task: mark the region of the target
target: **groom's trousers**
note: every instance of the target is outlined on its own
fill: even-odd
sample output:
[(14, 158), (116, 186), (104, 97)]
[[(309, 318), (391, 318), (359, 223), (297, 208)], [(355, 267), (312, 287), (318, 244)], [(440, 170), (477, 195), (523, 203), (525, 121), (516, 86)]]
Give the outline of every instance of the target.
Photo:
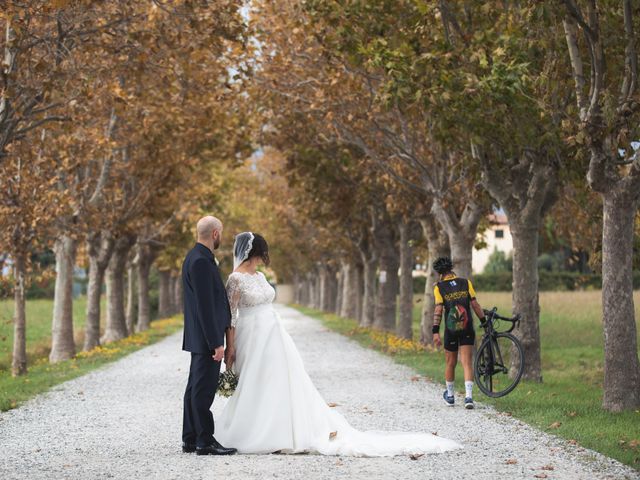
[(210, 409), (217, 389), (221, 363), (213, 360), (212, 354), (191, 353), (191, 362), (188, 381), (184, 397), (183, 432), (182, 437), (184, 443), (195, 444), (199, 447), (204, 447), (212, 444), (214, 431), (214, 420)]

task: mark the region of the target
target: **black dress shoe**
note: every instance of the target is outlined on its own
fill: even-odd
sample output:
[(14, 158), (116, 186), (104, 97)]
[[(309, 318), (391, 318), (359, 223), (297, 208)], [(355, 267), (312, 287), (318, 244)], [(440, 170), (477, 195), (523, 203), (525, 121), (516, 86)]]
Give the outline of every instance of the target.
[(183, 453), (192, 453), (196, 451), (196, 446), (197, 445), (184, 442), (183, 441), (182, 448)]
[(228, 448), (224, 447), (214, 440), (214, 443), (208, 446), (204, 447), (196, 447), (196, 455), (232, 455), (237, 453), (237, 449), (233, 448)]

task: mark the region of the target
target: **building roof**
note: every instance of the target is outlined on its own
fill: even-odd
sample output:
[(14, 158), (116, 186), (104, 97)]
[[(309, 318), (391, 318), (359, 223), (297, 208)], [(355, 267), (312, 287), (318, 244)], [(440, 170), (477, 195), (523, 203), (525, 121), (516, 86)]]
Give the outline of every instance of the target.
[(498, 213), (489, 214), (488, 217), (489, 222), (493, 224), (502, 225), (508, 225), (508, 222), (507, 217), (504, 213), (500, 213), (496, 212)]

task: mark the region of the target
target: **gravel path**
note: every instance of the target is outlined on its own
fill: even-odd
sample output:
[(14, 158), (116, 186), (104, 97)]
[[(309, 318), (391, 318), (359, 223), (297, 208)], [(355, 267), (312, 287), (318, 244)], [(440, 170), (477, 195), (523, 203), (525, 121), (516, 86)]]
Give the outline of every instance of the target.
[[(356, 428), (367, 429), (406, 430), (434, 432), (463, 443), (464, 450), (412, 459), (405, 457), (371, 459), (309, 455), (239, 455), (232, 457), (201, 457), (180, 453), (182, 397), (187, 375), (189, 356), (180, 350), (181, 335), (177, 334), (92, 373), (65, 383), (19, 408), (0, 415), (0, 478), (5, 479), (207, 479), (216, 478), (263, 479), (269, 478), (319, 480), (343, 478), (382, 479), (548, 478), (553, 479), (640, 478), (640, 473), (598, 454), (572, 445), (527, 426), (480, 404), (474, 411), (446, 407), (441, 400), (442, 387), (423, 381), (411, 381), (413, 371), (324, 328), (320, 323), (289, 308), (278, 305), (284, 323), (302, 354), (308, 372), (327, 401), (337, 403), (339, 409)], [(214, 416), (222, 409), (225, 399), (217, 398), (214, 404)]]

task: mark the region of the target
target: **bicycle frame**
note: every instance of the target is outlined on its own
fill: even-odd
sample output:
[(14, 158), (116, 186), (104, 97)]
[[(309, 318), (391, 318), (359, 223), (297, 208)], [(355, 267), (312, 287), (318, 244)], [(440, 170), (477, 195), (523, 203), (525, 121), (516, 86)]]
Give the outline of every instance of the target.
[[(485, 310), (485, 321), (481, 325), (484, 331), (475, 360), (474, 369), (479, 388), (487, 395), (496, 397), (506, 394), (516, 386), (522, 373), (521, 368), (517, 374), (517, 378), (513, 384), (505, 389), (503, 393), (494, 395), (490, 393), (494, 391), (494, 375), (501, 374), (510, 374), (511, 365), (505, 365), (505, 361), (501, 347), (498, 340), (502, 338), (511, 338), (519, 350), (522, 359), (521, 364), (525, 360), (522, 357), (522, 349), (516, 338), (510, 333), (519, 325), (520, 317), (518, 314), (512, 318), (502, 317), (497, 314), (497, 306), (490, 310)], [(511, 326), (507, 331), (497, 330), (495, 323), (497, 320), (501, 320), (511, 322)], [(483, 383), (480, 378), (484, 379)]]

